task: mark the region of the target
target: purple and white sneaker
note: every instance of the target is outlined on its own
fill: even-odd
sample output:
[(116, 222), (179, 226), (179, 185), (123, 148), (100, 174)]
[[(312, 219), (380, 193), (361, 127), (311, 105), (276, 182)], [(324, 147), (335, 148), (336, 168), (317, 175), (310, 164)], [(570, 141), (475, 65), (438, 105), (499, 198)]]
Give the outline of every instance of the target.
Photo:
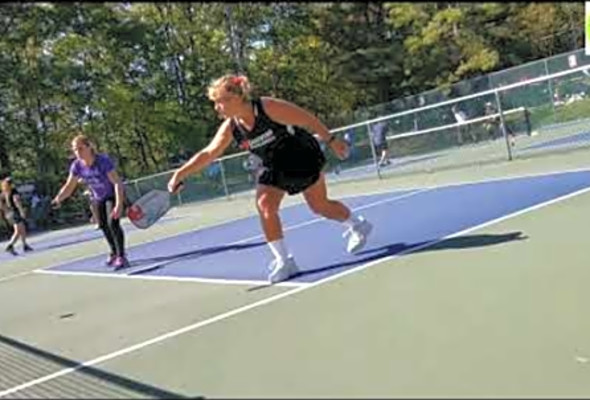
[(114, 265), (114, 269), (116, 270), (129, 267), (130, 265), (128, 261), (125, 256), (118, 256), (115, 258)]
[(110, 254), (105, 261), (105, 264), (108, 266), (113, 266), (116, 260), (117, 256), (114, 254)]

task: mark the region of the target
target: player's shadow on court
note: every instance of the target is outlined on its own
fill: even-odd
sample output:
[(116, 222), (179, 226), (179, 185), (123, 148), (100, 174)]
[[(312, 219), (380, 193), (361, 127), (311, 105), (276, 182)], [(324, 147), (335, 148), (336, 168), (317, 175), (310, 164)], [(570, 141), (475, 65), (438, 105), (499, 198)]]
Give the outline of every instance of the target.
[[(292, 280), (303, 277), (308, 277), (315, 274), (323, 273), (328, 271), (337, 272), (334, 270), (343, 269), (346, 267), (353, 267), (402, 253), (412, 253), (436, 251), (452, 249), (459, 249), (490, 246), (518, 240), (525, 240), (529, 237), (524, 236), (522, 232), (510, 232), (502, 234), (482, 234), (466, 235), (445, 239), (437, 242), (437, 240), (420, 242), (411, 244), (403, 243), (395, 243), (388, 245), (375, 248), (371, 248), (358, 252), (353, 260), (321, 267), (314, 269), (305, 269), (290, 278)], [(269, 284), (249, 288), (248, 291), (253, 291), (273, 285)], [(301, 269), (306, 268), (302, 264)]]
[(61, 240), (60, 239), (54, 240), (58, 243), (54, 243), (47, 246), (38, 246), (40, 250), (47, 250), (55, 248), (59, 248), (94, 240), (100, 239), (103, 237), (101, 231), (96, 231), (96, 233), (87, 234), (79, 235), (71, 239), (67, 239)]
[[(45, 250), (64, 247), (85, 242), (104, 238), (104, 235), (101, 229), (97, 229), (93, 227), (89, 227), (87, 230), (76, 234), (72, 238), (68, 237), (59, 238), (51, 240), (52, 244), (46, 246), (41, 243), (37, 250)], [(121, 223), (123, 230), (137, 231), (139, 228), (134, 227), (132, 223)], [(169, 217), (159, 221), (159, 225), (166, 223), (180, 219), (184, 217)]]
[[(32, 254), (37, 254), (42, 251), (54, 249), (82, 243), (85, 242), (100, 239), (102, 236), (102, 232), (97, 232), (99, 233), (88, 235), (89, 234), (79, 235), (71, 239), (67, 238), (61, 238), (53, 239), (49, 242), (52, 244), (47, 245), (45, 241), (40, 241), (36, 243), (31, 243), (31, 244), (35, 250)], [(19, 251), (18, 256), (14, 256), (8, 253), (6, 256), (4, 254), (0, 254), (0, 260), (7, 259), (12, 259), (20, 256), (22, 257), (28, 254)], [(4, 244), (0, 243), (0, 248)]]
[[(20, 394), (26, 396), (28, 390), (38, 395), (51, 393), (52, 398), (128, 398), (139, 396), (143, 398), (184, 399), (204, 399), (200, 396), (185, 396), (134, 380), (90, 366), (84, 366), (80, 363), (72, 360), (27, 344), (0, 334), (0, 352), (4, 355), (5, 383), (12, 381), (14, 387), (37, 377), (49, 375), (57, 370), (73, 368), (75, 372), (66, 377), (55, 378), (60, 384), (45, 383), (36, 388), (29, 389), (23, 388)], [(41, 392), (44, 385), (47, 389), (48, 393)], [(0, 392), (4, 389), (0, 386)]]
[(372, 261), (396, 255), (402, 253), (413, 253), (437, 251), (443, 250), (471, 248), (495, 245), (518, 240), (524, 240), (528, 238), (520, 232), (510, 232), (503, 234), (479, 234), (462, 236), (445, 239), (438, 242), (434, 241), (427, 241), (410, 244), (400, 243), (364, 250), (357, 253), (358, 258), (351, 262), (335, 264), (317, 269), (302, 271), (300, 276), (321, 272), (345, 266), (355, 265), (368, 263)]
[(130, 268), (135, 269), (138, 267), (146, 266), (130, 274), (140, 274), (155, 270), (178, 261), (193, 259), (209, 255), (231, 251), (238, 251), (255, 247), (266, 245), (266, 242), (251, 242), (249, 243), (244, 243), (216, 246), (194, 250), (186, 252), (140, 259), (136, 258), (130, 261), (130, 267), (128, 268), (121, 269), (121, 271), (128, 271)]

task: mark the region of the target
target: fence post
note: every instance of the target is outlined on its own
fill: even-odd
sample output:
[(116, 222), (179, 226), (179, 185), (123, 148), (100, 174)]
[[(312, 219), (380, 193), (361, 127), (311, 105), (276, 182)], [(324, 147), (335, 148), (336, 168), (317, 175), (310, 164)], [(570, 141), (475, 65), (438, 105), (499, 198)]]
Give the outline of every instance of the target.
[(378, 161), (375, 147), (373, 142), (370, 128), (370, 124), (367, 124), (367, 134), (372, 153), (375, 166), (378, 178), (382, 180), (382, 177), (380, 173), (380, 169)]
[(181, 191), (178, 191), (177, 196), (179, 206), (180, 205), (184, 204), (183, 203), (181, 193)]
[(227, 200), (230, 200), (230, 196), (228, 187), (225, 175), (225, 172), (222, 160), (221, 159), (217, 159), (216, 162), (218, 162), (220, 166), (220, 170), (221, 174), (222, 182)]
[[(557, 116), (555, 108), (554, 99), (554, 92), (552, 83), (551, 79), (548, 79), (547, 82), (550, 96), (550, 100), (553, 112), (553, 123), (557, 122), (556, 116), (557, 118)], [(546, 76), (549, 76), (549, 72), (547, 59), (543, 59)]]
[(138, 179), (134, 180), (134, 185), (137, 196), (137, 198), (141, 197), (141, 194), (139, 190), (138, 184), (138, 180), (136, 180)]
[(499, 92), (500, 91), (496, 90), (494, 92), (497, 105), (497, 108), (500, 115), (500, 118), (502, 130), (507, 148), (508, 157), (508, 161), (512, 161), (512, 154), (510, 142), (509, 143), (507, 132), (506, 125), (500, 99)]

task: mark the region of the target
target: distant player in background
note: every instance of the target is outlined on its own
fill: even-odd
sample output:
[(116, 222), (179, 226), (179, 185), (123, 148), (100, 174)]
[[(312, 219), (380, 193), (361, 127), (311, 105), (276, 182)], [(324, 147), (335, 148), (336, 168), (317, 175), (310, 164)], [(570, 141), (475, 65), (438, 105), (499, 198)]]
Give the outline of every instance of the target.
[(261, 159), (256, 154), (250, 153), (243, 163), (243, 167), (248, 173), (248, 182), (257, 182), (258, 176), (262, 171), (263, 164)]
[(452, 106), (452, 111), (456, 121), (459, 124), (457, 128), (457, 136), (459, 145), (463, 144), (463, 133), (468, 133), (471, 138), (473, 143), (478, 142), (477, 137), (474, 132), (470, 129), (469, 125), (465, 124), (468, 118), (466, 113), (462, 110), (461, 110), (456, 104)]
[[(484, 123), (484, 126), (489, 135), (491, 139), (497, 139), (502, 137), (501, 122), (499, 115), (494, 117), (495, 118), (490, 119)], [(487, 116), (498, 114), (491, 102), (486, 102), (484, 114)], [(510, 145), (515, 147), (515, 136), (513, 132), (507, 124), (505, 124), (506, 132), (508, 136)]]
[(353, 161), (354, 161), (356, 153), (355, 132), (354, 128), (350, 128), (345, 132), (343, 136), (343, 140), (348, 144), (349, 149), (348, 156), (348, 160)]
[(27, 231), (25, 224), (26, 213), (21, 200), (20, 195), (13, 185), (12, 179), (9, 177), (2, 180), (1, 184), (0, 203), (0, 207), (7, 221), (13, 226), (14, 232), (5, 250), (6, 251), (14, 255), (18, 255), (14, 247), (20, 237), (22, 243), (24, 252), (28, 252), (33, 250), (26, 242)]
[(375, 148), (376, 153), (378, 154), (380, 158), (378, 164), (380, 167), (385, 166), (391, 164), (389, 157), (389, 147), (386, 136), (387, 128), (387, 121), (380, 121), (375, 123), (371, 127), (371, 139)]

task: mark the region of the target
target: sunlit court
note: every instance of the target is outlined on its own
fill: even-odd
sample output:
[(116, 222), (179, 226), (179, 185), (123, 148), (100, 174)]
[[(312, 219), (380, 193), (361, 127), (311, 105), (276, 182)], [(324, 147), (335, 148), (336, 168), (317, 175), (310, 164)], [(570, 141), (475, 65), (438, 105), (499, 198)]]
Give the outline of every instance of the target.
[[(152, 231), (130, 231), (130, 269), (114, 272), (103, 265), (100, 239), (92, 238), (92, 227), (76, 228), (57, 237), (39, 235), (31, 241), (40, 251), (14, 260), (2, 257), (2, 396), (99, 396), (103, 397), (282, 396), (391, 396), (476, 395), (486, 393), (514, 396), (534, 393), (580, 395), (587, 393), (588, 325), (582, 315), (588, 296), (584, 283), (588, 276), (583, 238), (590, 187), (590, 170), (582, 167), (588, 150), (572, 156), (557, 155), (516, 166), (505, 162), (495, 167), (414, 177), (415, 187), (405, 180), (386, 179), (334, 186), (334, 191), (352, 208), (361, 209), (377, 224), (366, 249), (353, 256), (345, 252), (339, 225), (316, 217), (296, 201), (284, 209), (283, 216), (290, 246), (301, 256), (302, 273), (273, 287), (265, 282), (267, 256), (249, 197), (174, 208)], [(557, 165), (574, 161), (579, 167), (560, 170)], [(212, 222), (211, 214), (222, 214), (223, 221)]]
[[(543, 14), (563, 25), (575, 6), (514, 5), (523, 36), (561, 37), (550, 44), (542, 37), (525, 53), (525, 42), (504, 42), (505, 55), (483, 50), (471, 58), (460, 45), (468, 37), (475, 49), (493, 42), (467, 27), (465, 16), (504, 28), (501, 3), (451, 5), (445, 10), (425, 5), (386, 3), (366, 8), (397, 29), (387, 40), (400, 41), (405, 61), (372, 48), (348, 53), (332, 43), (343, 32), (362, 38), (368, 26), (349, 31), (347, 24), (363, 19), (355, 5), (231, 5), (116, 4), (65, 8), (42, 3), (32, 19), (0, 10), (0, 17), (14, 33), (25, 20), (46, 30), (43, 51), (31, 39), (26, 50), (56, 69), (42, 83), (62, 82), (35, 100), (19, 85), (22, 103), (9, 93), (21, 78), (9, 74), (0, 93), (0, 226), (0, 302), (0, 398), (586, 398), (590, 396), (590, 349), (588, 228), (590, 223), (590, 59), (577, 44), (574, 29), (570, 42), (552, 31), (528, 31), (529, 22)], [(325, 180), (329, 198), (343, 203), (351, 213), (342, 221), (325, 217), (326, 209), (306, 201), (307, 189), (283, 198), (278, 213), (284, 238), (271, 241), (272, 190), (289, 188), (259, 148), (295, 138), (303, 132), (272, 119), (279, 106), (250, 96), (250, 83), (320, 114), (327, 126), (304, 138), (318, 155), (314, 161)], [(359, 249), (350, 251), (351, 238), (366, 220), (372, 225)], [(427, 16), (441, 25), (418, 33), (410, 22)], [(45, 130), (30, 143), (13, 128), (26, 126)], [(67, 29), (53, 37), (49, 22), (59, 15)], [(280, 266), (291, 265), (291, 273), (272, 281)], [(433, 53), (429, 43), (444, 41), (451, 47)], [(303, 144), (293, 154), (294, 161), (309, 156)], [(16, 54), (9, 39), (0, 39), (6, 54)], [(38, 123), (16, 124), (28, 115), (40, 116)], [(43, 198), (33, 201), (33, 191), (44, 189)], [(282, 257), (278, 241), (286, 246), (290, 257)], [(18, 233), (21, 225), (27, 229), (26, 244)], [(462, 63), (451, 63), (456, 51)], [(425, 63), (412, 62), (418, 53)]]

